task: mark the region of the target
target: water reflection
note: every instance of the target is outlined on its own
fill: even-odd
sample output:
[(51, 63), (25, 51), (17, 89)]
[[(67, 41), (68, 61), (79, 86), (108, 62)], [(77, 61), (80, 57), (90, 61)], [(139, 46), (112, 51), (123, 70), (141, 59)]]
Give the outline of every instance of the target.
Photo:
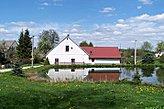
[(159, 68), (161, 69), (157, 69), (156, 74), (157, 78), (160, 83), (164, 83), (164, 68)]
[(164, 69), (162, 68), (147, 68), (149, 69), (143, 68), (87, 68), (83, 69), (50, 69), (47, 74), (50, 79), (50, 81), (55, 81), (53, 82), (62, 81), (72, 81), (76, 80), (83, 81), (85, 80), (90, 81), (115, 81), (119, 80), (126, 79), (130, 81), (136, 81), (136, 83), (143, 82), (145, 82), (155, 84), (164, 84)]
[(114, 81), (119, 80), (120, 74), (120, 68), (96, 68), (98, 69), (93, 69), (89, 70), (87, 78), (88, 80), (97, 81)]

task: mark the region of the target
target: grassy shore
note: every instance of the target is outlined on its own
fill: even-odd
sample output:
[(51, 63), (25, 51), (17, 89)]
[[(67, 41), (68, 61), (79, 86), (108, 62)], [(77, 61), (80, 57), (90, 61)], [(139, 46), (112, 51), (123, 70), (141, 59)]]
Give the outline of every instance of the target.
[(31, 81), (24, 78), (12, 76), (8, 74), (0, 74), (0, 105), (2, 109), (48, 109), (46, 108), (53, 109), (104, 109), (108, 108), (119, 109), (137, 109), (135, 108), (142, 109), (144, 108), (149, 109), (163, 109), (164, 107), (163, 100), (164, 102), (164, 88), (147, 85), (137, 85), (125, 82), (116, 82), (112, 83), (106, 82), (75, 82), (77, 81), (72, 82), (50, 83)]

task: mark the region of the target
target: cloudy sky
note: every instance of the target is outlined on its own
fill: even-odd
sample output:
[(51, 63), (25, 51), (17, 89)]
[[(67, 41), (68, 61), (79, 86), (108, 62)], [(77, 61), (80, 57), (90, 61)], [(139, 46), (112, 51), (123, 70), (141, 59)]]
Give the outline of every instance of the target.
[(18, 40), (21, 29), (29, 29), (31, 35), (35, 35), (35, 42), (39, 41), (38, 40), (37, 35), (44, 30), (53, 29), (59, 34), (61, 41), (68, 33), (70, 36), (76, 43), (83, 41), (93, 42), (94, 45), (99, 46), (116, 46), (124, 48), (134, 47), (134, 41), (137, 40), (137, 45), (139, 48), (144, 41), (148, 41), (155, 45), (160, 41), (164, 40), (164, 0), (1, 0), (0, 7), (0, 40), (7, 40), (11, 39)]

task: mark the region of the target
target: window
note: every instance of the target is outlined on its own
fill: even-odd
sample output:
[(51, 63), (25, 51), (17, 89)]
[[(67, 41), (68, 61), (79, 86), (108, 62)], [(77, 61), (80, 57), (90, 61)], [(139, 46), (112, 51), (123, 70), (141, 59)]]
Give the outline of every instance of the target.
[(92, 62), (94, 62), (94, 59), (92, 59)]
[(71, 72), (75, 72), (75, 69), (71, 69)]
[(55, 58), (55, 64), (59, 64), (59, 59), (57, 58)]
[(66, 46), (66, 52), (69, 52), (69, 46)]
[(71, 63), (74, 64), (75, 64), (75, 59), (71, 59)]
[(59, 72), (59, 69), (55, 69), (55, 72)]

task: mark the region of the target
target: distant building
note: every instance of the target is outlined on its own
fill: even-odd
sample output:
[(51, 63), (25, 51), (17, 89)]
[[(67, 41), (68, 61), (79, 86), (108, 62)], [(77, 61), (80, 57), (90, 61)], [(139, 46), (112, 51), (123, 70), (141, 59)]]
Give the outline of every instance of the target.
[(14, 40), (1, 40), (0, 43), (0, 47), (1, 53), (2, 51), (5, 55), (5, 58), (9, 58), (11, 54), (12, 56), (13, 54), (12, 55), (13, 51), (16, 51), (17, 42)]
[(155, 53), (155, 57), (159, 57), (163, 55), (164, 55), (164, 51), (162, 51), (158, 53)]
[(118, 47), (80, 47), (68, 36), (62, 40), (59, 44), (48, 53), (46, 57), (49, 59), (50, 64), (58, 64), (62, 65), (67, 64), (120, 64), (121, 55), (120, 54)]

